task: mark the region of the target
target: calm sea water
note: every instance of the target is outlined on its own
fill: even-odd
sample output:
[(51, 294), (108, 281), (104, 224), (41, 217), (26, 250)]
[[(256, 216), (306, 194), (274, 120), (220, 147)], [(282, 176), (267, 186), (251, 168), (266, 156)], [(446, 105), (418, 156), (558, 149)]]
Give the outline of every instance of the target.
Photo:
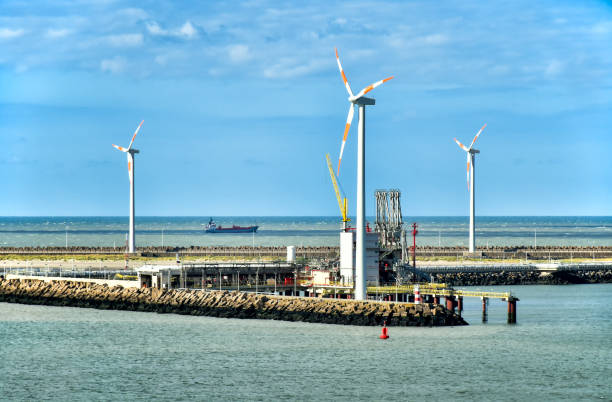
[[(255, 224), (261, 226), (256, 234), (205, 234), (203, 228), (210, 217), (138, 217), (136, 227), (137, 245), (207, 246), (216, 245), (310, 246), (335, 246), (339, 244), (338, 231), (341, 225), (336, 217), (215, 217), (216, 222), (224, 226), (239, 225), (246, 226)], [(478, 246), (495, 245), (541, 245), (612, 246), (612, 217), (479, 217), (477, 221), (477, 242)], [(63, 246), (67, 245), (124, 247), (128, 222), (127, 217), (0, 217), (0, 246)], [(468, 217), (404, 217), (405, 222), (417, 222), (419, 226), (418, 245), (467, 246), (468, 234)], [(373, 224), (374, 218), (370, 217), (369, 221)]]
[(17, 400), (271, 400), (513, 400), (517, 401), (612, 400), (612, 312), (609, 307), (612, 284), (596, 285), (488, 287), (487, 290), (511, 289), (521, 300), (518, 304), (518, 325), (505, 325), (505, 304), (491, 300), (488, 324), (480, 324), (480, 300), (467, 300), (464, 315), (472, 326), (451, 328), (391, 328), (389, 341), (378, 340), (380, 328), (373, 328), (258, 320), (242, 320), (0, 303), (0, 399)]

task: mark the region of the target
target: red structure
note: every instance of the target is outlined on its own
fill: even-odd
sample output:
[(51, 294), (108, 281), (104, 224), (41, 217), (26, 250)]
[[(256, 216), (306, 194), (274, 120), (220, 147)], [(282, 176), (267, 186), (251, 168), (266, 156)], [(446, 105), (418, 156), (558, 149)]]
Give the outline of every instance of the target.
[(387, 339), (389, 338), (387, 326), (386, 328), (386, 320), (383, 325), (382, 332), (380, 336), (378, 337), (381, 339)]
[(508, 318), (507, 322), (508, 324), (512, 324), (516, 323), (516, 302), (520, 299), (516, 298), (512, 298), (508, 299)]

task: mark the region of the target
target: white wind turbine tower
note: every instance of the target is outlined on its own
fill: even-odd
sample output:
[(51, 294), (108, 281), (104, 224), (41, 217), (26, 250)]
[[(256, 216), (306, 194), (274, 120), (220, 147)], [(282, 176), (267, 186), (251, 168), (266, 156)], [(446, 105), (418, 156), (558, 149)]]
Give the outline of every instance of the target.
[(128, 248), (129, 253), (135, 253), (135, 227), (134, 220), (135, 208), (134, 185), (134, 155), (140, 151), (132, 148), (135, 138), (144, 122), (144, 119), (139, 125), (134, 133), (130, 143), (127, 149), (116, 145), (112, 144), (116, 149), (126, 153), (127, 157), (128, 169), (130, 184), (130, 212), (129, 225)]
[(364, 195), (365, 185), (365, 105), (375, 105), (375, 99), (364, 97), (364, 95), (385, 82), (393, 78), (393, 76), (386, 78), (364, 88), (356, 95), (353, 94), (340, 62), (337, 49), (336, 50), (336, 57), (339, 70), (349, 96), (348, 100), (350, 104), (341, 147), (338, 165), (338, 174), (347, 137), (354, 114), (354, 106), (359, 105), (358, 142), (357, 175), (357, 191), (356, 232), (356, 251), (355, 286), (355, 299), (360, 300), (365, 300), (367, 296), (366, 280), (367, 276), (365, 261), (365, 199)]
[(475, 251), (475, 178), (475, 154), (480, 153), (478, 149), (473, 149), (473, 145), (486, 126), (485, 123), (475, 136), (469, 148), (466, 147), (455, 138), (455, 142), (467, 153), (467, 185), (470, 192), (470, 212), (469, 235), (469, 252), (472, 253)]

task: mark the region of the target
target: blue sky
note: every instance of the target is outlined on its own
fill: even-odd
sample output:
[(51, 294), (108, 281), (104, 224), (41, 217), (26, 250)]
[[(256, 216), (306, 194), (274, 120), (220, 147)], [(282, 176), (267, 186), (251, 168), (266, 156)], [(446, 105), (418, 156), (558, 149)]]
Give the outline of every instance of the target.
[[(612, 3), (608, 1), (494, 1), (306, 2), (249, 1), (213, 2), (128, 1), (40, 1), (2, 0), (0, 12), (0, 215), (126, 215), (128, 211), (128, 177), (125, 157), (110, 144), (126, 146), (140, 120), (146, 120), (134, 146), (141, 150), (136, 161), (137, 215), (338, 215), (338, 209), (324, 158), (328, 152), (336, 164), (348, 106), (347, 96), (335, 63), (335, 46), (354, 91), (391, 74), (396, 78), (371, 92), (378, 102), (367, 113), (367, 214), (374, 214), (374, 189), (400, 188), (404, 215), (467, 215), (468, 209), (464, 154), (453, 141), (453, 136), (467, 144), (484, 122), (487, 126), (477, 143), (477, 215), (612, 215)], [(354, 212), (356, 169), (356, 123), (348, 137), (340, 178)]]

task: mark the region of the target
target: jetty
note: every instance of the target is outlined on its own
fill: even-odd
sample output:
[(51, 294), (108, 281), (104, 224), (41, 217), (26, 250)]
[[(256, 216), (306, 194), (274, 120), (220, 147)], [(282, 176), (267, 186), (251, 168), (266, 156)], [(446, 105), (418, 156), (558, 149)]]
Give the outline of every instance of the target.
[(65, 280), (59, 281), (48, 281), (29, 279), (0, 279), (0, 302), (47, 305), (179, 314), (233, 318), (248, 318), (366, 326), (380, 326), (386, 322), (386, 326), (454, 326), (467, 324), (460, 316), (440, 305), (424, 304), (299, 297), (268, 295), (233, 291), (205, 291), (194, 289), (166, 289), (114, 286), (103, 284)]

